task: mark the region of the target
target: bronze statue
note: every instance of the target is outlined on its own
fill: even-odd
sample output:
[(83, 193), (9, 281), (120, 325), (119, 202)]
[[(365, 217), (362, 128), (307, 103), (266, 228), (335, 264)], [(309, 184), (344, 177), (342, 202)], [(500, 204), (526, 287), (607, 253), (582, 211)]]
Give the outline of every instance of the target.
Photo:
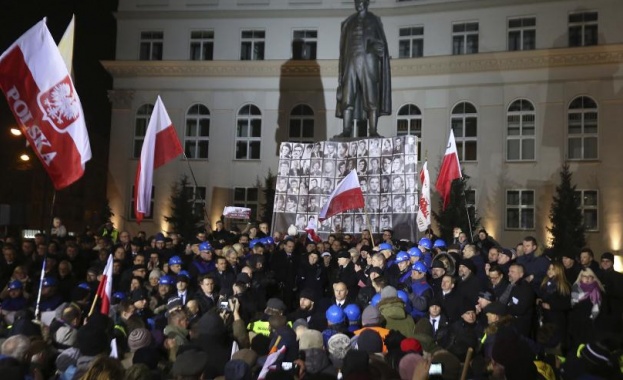
[(369, 0), (355, 0), (356, 13), (348, 17), (341, 25), (341, 34), (336, 111), (336, 117), (343, 118), (343, 131), (340, 137), (352, 137), (353, 120), (368, 120), (369, 137), (380, 137), (377, 131), (378, 116), (391, 114), (391, 81), (389, 56), (386, 38), (380, 18), (368, 11)]

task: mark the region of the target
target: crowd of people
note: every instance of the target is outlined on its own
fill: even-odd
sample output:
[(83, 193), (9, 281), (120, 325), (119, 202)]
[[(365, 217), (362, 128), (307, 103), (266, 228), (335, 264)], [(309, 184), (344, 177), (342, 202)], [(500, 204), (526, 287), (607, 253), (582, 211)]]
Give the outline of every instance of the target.
[[(391, 228), (374, 238), (367, 229), (361, 234), (330, 234), (326, 241), (312, 241), (306, 233), (270, 231), (267, 222), (249, 226), (245, 231), (235, 233), (224, 228), (222, 221), (217, 221), (214, 228), (186, 238), (174, 233), (148, 236), (142, 231), (134, 236), (107, 223), (99, 231), (71, 237), (57, 219), (50, 234), (37, 234), (33, 239), (3, 238), (0, 265), (1, 330), (0, 377), (4, 379), (213, 379), (237, 380), (266, 379), (566, 379), (622, 379), (623, 275), (614, 270), (614, 254), (604, 251), (597, 261), (590, 247), (555, 258), (531, 236), (507, 249), (482, 230), (473, 238), (457, 229), (453, 241), (440, 240), (430, 230), (418, 243), (394, 239)], [(113, 257), (112, 300), (95, 298), (109, 255)], [(101, 314), (101, 303), (111, 301), (109, 315)]]

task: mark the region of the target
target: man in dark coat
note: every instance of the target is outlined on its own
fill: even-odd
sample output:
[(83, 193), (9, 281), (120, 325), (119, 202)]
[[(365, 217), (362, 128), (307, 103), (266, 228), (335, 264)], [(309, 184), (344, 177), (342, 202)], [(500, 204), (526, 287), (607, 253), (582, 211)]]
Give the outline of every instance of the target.
[(479, 292), (483, 290), (480, 279), (476, 277), (476, 273), (477, 269), (473, 261), (469, 259), (466, 259), (460, 262), (458, 270), (460, 278), (458, 285), (458, 290), (465, 301), (470, 305), (475, 305), (477, 302)]
[(337, 256), (338, 258), (338, 263), (337, 282), (341, 282), (346, 284), (351, 298), (356, 298), (359, 290), (358, 283), (358, 278), (354, 268), (354, 265), (351, 261), (351, 257), (349, 251), (343, 250), (338, 252)]
[(274, 277), (279, 281), (280, 297), (284, 302), (289, 310), (292, 309), (295, 301), (296, 285), (296, 274), (300, 264), (300, 255), (295, 252), (295, 241), (289, 238), (285, 240), (282, 249), (273, 253), (270, 262), (270, 268), (274, 273)]
[[(515, 263), (509, 269), (509, 278), (510, 284), (508, 289), (506, 290), (509, 294), (507, 302), (507, 312), (514, 317), (516, 328), (518, 332), (527, 337), (530, 337), (532, 332), (532, 324), (535, 302), (535, 294), (530, 284), (524, 278), (525, 275), (523, 265)], [(500, 299), (505, 300), (504, 294)]]

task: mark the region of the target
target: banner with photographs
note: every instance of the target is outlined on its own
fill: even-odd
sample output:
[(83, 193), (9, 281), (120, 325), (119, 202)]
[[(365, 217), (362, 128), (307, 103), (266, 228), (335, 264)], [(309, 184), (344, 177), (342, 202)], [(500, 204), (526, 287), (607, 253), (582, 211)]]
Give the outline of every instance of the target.
[(414, 240), (417, 236), (417, 226), (415, 221), (418, 208), (418, 167), (417, 136), (401, 136), (401, 137), (364, 139), (346, 142), (329, 141), (313, 143), (281, 143), (280, 156), (276, 184), (273, 220), (273, 230), (286, 231), (291, 224), (296, 226), (299, 231), (304, 231), (310, 219), (315, 219), (331, 193), (340, 180), (353, 170), (357, 172), (366, 205), (365, 209), (354, 210), (334, 216), (318, 224), (318, 233), (324, 240), (331, 232), (358, 233), (367, 228), (375, 234), (386, 228), (393, 228), (395, 238)]

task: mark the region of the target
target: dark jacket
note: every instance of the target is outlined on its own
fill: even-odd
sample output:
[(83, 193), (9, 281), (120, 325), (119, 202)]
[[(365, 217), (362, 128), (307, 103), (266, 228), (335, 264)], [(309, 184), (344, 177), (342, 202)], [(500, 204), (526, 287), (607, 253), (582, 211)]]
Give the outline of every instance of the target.
[(511, 291), (507, 306), (507, 312), (515, 318), (515, 324), (517, 332), (525, 336), (529, 337), (532, 331), (535, 301), (535, 294), (531, 285), (521, 278), (514, 286)]

